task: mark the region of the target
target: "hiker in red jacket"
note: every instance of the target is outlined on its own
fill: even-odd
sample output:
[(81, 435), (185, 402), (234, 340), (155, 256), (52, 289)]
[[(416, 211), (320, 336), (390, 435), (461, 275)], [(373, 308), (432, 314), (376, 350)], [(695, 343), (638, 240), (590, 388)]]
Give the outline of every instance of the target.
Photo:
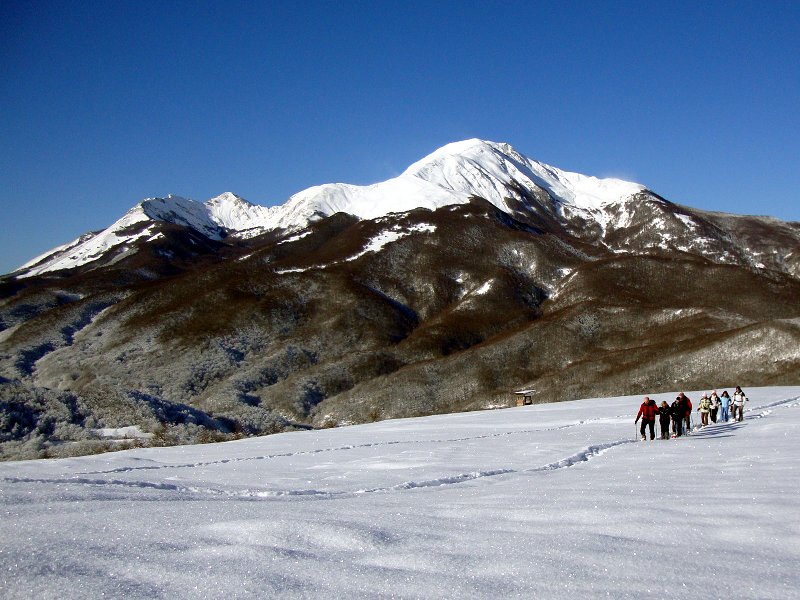
[(646, 439), (646, 427), (649, 427), (651, 441), (655, 439), (655, 422), (656, 416), (659, 412), (656, 402), (648, 397), (645, 397), (644, 401), (641, 405), (634, 423), (638, 422), (640, 417), (642, 418), (642, 423), (640, 429), (642, 441)]
[(685, 411), (685, 429), (688, 434), (691, 430), (691, 423), (692, 403), (690, 399), (686, 396), (684, 392), (680, 392), (678, 397), (684, 405)]

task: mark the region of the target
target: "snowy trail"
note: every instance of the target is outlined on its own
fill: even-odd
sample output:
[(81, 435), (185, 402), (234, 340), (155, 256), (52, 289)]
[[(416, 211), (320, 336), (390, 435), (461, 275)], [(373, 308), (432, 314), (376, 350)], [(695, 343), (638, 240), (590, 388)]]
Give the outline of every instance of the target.
[[(13, 483), (69, 484), (95, 486), (118, 486), (171, 491), (194, 495), (203, 494), (213, 496), (244, 498), (280, 498), (303, 497), (338, 498), (369, 493), (398, 491), (458, 484), (483, 478), (517, 473), (521, 471), (510, 468), (500, 468), (493, 470), (458, 474), (420, 481), (408, 481), (392, 486), (336, 492), (329, 492), (317, 490), (247, 490), (230, 491), (210, 488), (205, 489), (169, 483), (136, 480), (104, 479), (94, 479), (82, 477), (43, 479), (6, 477), (2, 482)], [(587, 447), (562, 459), (542, 466), (526, 469), (526, 472), (552, 471), (558, 469), (566, 468), (588, 461), (614, 447), (624, 444), (635, 443), (635, 440), (626, 439)], [(113, 470), (108, 473), (147, 469), (196, 467), (211, 464), (225, 464), (230, 461), (220, 461), (212, 463), (199, 463), (195, 465), (182, 465), (158, 467), (143, 467)], [(474, 439), (484, 439), (492, 436), (482, 436)], [(375, 446), (365, 444), (362, 448)], [(463, 440), (455, 439), (447, 442)]]
[[(540, 466), (519, 469), (499, 467), (495, 469), (461, 473), (417, 481), (407, 481), (389, 486), (335, 491), (308, 489), (245, 489), (231, 490), (182, 485), (173, 483), (133, 480), (90, 478), (83, 476), (177, 469), (192, 469), (241, 462), (266, 460), (389, 447), (400, 445), (437, 445), (490, 439), (508, 436), (559, 431), (588, 424), (614, 422), (628, 415), (619, 415), (612, 417), (600, 417), (548, 428), (520, 430), (466, 437), (407, 441), (399, 440), (324, 448), (312, 450), (172, 465), (166, 464), (122, 467), (103, 471), (79, 472), (70, 477), (44, 479), (6, 477), (3, 482), (13, 483), (71, 484), (93, 486), (116, 486), (174, 492), (195, 497), (201, 496), (248, 499), (300, 499), (315, 498), (322, 499), (343, 498), (363, 494), (392, 492), (459, 484), (489, 477), (522, 473), (547, 472), (571, 467), (591, 460), (618, 446), (639, 442), (638, 438), (618, 440), (589, 445), (565, 457)], [(775, 407), (800, 407), (800, 396), (760, 405), (756, 412), (745, 416), (745, 420), (763, 418), (772, 414)], [(713, 431), (697, 428), (690, 434), (696, 438), (703, 435), (719, 435), (739, 424), (732, 421), (727, 428), (725, 424), (719, 424)]]
[(202, 462), (178, 464), (163, 464), (121, 467), (107, 470), (80, 472), (79, 475), (88, 475), (122, 473), (136, 471), (171, 469), (186, 469), (241, 462), (267, 460), (323, 454), (328, 453), (350, 451), (368, 448), (376, 448), (399, 445), (444, 444), (480, 440), (487, 440), (499, 437), (557, 431), (592, 423), (609, 422), (624, 418), (628, 415), (618, 415), (620, 416), (582, 420), (575, 423), (549, 428), (520, 430), (466, 437), (443, 439), (417, 440), (410, 441), (402, 440), (379, 442), (318, 449), (307, 451), (289, 452)]
[(115, 486), (173, 492), (195, 497), (204, 495), (210, 497), (252, 499), (302, 499), (315, 498), (322, 499), (341, 498), (364, 494), (394, 492), (459, 484), (480, 479), (523, 472), (532, 473), (570, 467), (587, 461), (618, 445), (630, 443), (637, 440), (625, 439), (589, 446), (560, 459), (541, 466), (519, 469), (502, 467), (493, 469), (444, 475), (431, 479), (406, 481), (388, 486), (332, 491), (309, 489), (242, 489), (232, 490), (139, 480), (90, 478), (86, 475), (105, 475), (152, 471), (194, 469), (245, 462), (304, 457), (322, 454), (385, 448), (401, 445), (419, 445), (434, 446), (466, 442), (484, 441), (508, 436), (527, 435), (560, 431), (589, 424), (615, 422), (627, 415), (618, 415), (613, 417), (599, 417), (551, 427), (510, 431), (472, 436), (405, 441), (397, 440), (324, 448), (307, 451), (290, 452), (180, 464), (157, 464), (121, 467), (107, 470), (81, 471), (72, 476), (61, 478), (3, 478), (5, 482), (16, 483), (67, 484), (93, 486)]
[[(118, 486), (172, 491), (195, 495), (200, 494), (241, 498), (283, 498), (300, 497), (341, 498), (361, 494), (398, 491), (458, 484), (484, 478), (519, 473), (517, 469), (505, 468), (460, 474), (419, 481), (408, 481), (392, 486), (351, 491), (331, 492), (316, 490), (247, 490), (229, 491), (218, 489), (181, 486), (176, 484), (142, 481), (133, 481), (114, 479), (94, 479), (79, 477), (64, 479), (4, 478), (3, 482), (12, 483), (71, 484), (95, 486)], [(635, 443), (635, 441), (627, 439), (588, 447), (560, 460), (538, 467), (526, 469), (526, 472), (550, 471), (571, 467), (603, 454), (611, 448), (624, 444)], [(174, 468), (182, 468), (188, 465), (181, 465)]]
[[(634, 442), (629, 434), (640, 398), (604, 399), (395, 421), (199, 446), (134, 450), (77, 459), (0, 463), (0, 597), (13, 599), (37, 597), (214, 598), (481, 598), (518, 597), (551, 599), (673, 597), (705, 599), (709, 596), (748, 599), (797, 597), (800, 575), (792, 566), (800, 563), (800, 470), (795, 468), (800, 419), (800, 387), (752, 389), (744, 422), (712, 425), (676, 441)], [(642, 561), (691, 574), (691, 586), (677, 588), (660, 568), (641, 570)], [(725, 555), (725, 562), (703, 559)]]

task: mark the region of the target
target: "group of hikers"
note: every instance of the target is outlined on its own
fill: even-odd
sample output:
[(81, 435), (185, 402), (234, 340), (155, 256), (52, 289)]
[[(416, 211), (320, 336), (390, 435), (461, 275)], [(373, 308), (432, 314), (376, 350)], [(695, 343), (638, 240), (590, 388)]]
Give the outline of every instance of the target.
[[(691, 418), (693, 406), (691, 401), (682, 391), (670, 405), (664, 400), (660, 406), (652, 399), (646, 396), (639, 409), (635, 422), (642, 420), (640, 429), (641, 439), (646, 440), (646, 431), (649, 427), (650, 440), (655, 440), (655, 422), (658, 415), (661, 432), (661, 439), (670, 439), (670, 431), (673, 438), (683, 436), (684, 426), (687, 432), (691, 430)], [(719, 396), (715, 389), (710, 395), (705, 392), (699, 401), (697, 409), (701, 418), (701, 427), (708, 426), (712, 422), (742, 421), (744, 417), (744, 404), (748, 399), (740, 386), (736, 386), (732, 399), (726, 389)]]

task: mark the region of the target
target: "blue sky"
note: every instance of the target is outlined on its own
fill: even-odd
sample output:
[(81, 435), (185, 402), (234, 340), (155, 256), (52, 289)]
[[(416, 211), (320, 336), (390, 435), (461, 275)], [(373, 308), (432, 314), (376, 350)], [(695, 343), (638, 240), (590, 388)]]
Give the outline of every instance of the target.
[(301, 2), (42, 2), (0, 0), (0, 212), (4, 224), (0, 241), (0, 272), (7, 272), (40, 253), (88, 231), (106, 227), (143, 198), (172, 193), (203, 200), (230, 190), (257, 204), (280, 204), (295, 192), (323, 182), (373, 183), (395, 176), (413, 162), (448, 142), (474, 137), (508, 142), (527, 156), (571, 171), (636, 180), (671, 200), (699, 208), (800, 220), (796, 180), (800, 163), (800, 2)]

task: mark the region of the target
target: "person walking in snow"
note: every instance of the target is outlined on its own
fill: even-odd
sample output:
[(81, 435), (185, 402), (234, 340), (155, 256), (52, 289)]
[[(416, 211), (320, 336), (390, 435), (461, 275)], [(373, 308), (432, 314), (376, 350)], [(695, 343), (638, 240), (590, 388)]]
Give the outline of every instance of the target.
[(686, 409), (685, 418), (685, 425), (686, 431), (688, 434), (691, 430), (691, 425), (692, 403), (689, 397), (682, 393)]
[(686, 396), (684, 392), (680, 392), (678, 398), (680, 401), (684, 411), (682, 415), (685, 425), (685, 430), (688, 435), (689, 431), (690, 433), (691, 425), (692, 401)]
[(735, 421), (743, 421), (744, 403), (749, 400), (745, 395), (741, 388), (737, 385), (733, 397), (733, 417)]
[(666, 401), (663, 400), (658, 410), (660, 425), (661, 439), (669, 439), (670, 434), (671, 412), (670, 406), (668, 405)]
[(685, 412), (686, 410), (684, 400), (685, 397), (682, 392), (671, 405), (671, 413), (675, 437), (680, 437), (683, 432), (683, 425), (685, 418)]
[(709, 396), (705, 392), (699, 402), (697, 411), (700, 413), (701, 419), (701, 427), (708, 426), (709, 422), (709, 415), (711, 408), (711, 402)]
[(718, 413), (720, 406), (720, 399), (715, 389), (712, 393), (710, 398), (711, 404), (710, 418), (713, 423), (717, 423)]
[(730, 419), (730, 413), (731, 399), (727, 391), (728, 390), (724, 390), (720, 398), (720, 420), (727, 423)]
[(641, 405), (635, 421), (635, 423), (642, 419), (640, 430), (642, 440), (646, 440), (646, 428), (649, 427), (651, 441), (655, 440), (655, 420), (656, 416), (659, 412), (656, 402), (648, 397), (644, 397), (644, 401)]

